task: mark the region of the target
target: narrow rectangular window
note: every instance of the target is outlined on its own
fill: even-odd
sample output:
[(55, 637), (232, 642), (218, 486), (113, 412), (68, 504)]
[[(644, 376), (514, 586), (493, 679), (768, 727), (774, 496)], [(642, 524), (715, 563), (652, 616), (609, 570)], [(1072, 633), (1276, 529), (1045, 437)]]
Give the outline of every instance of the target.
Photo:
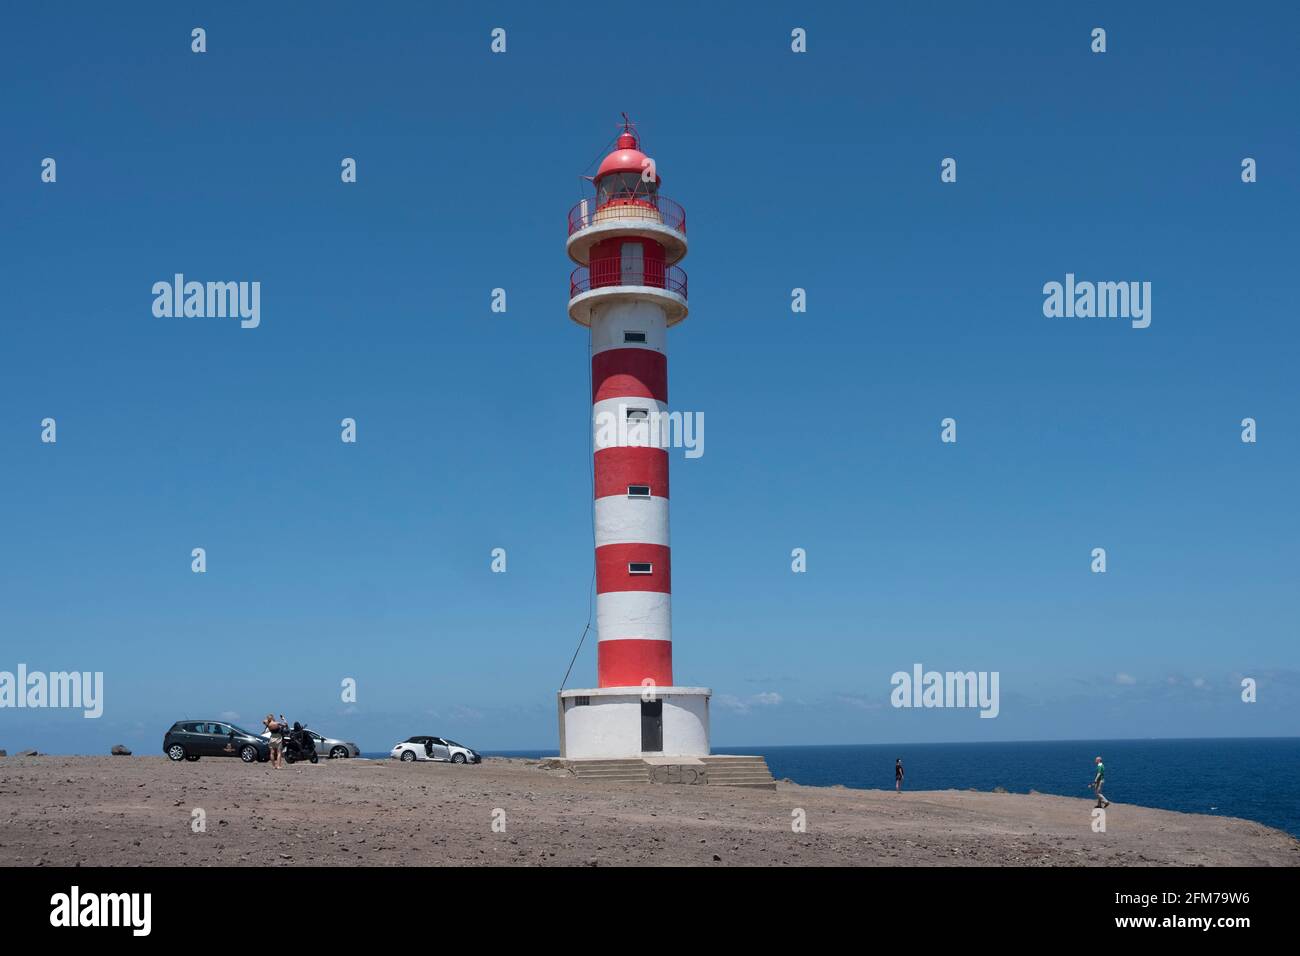
[(653, 565), (649, 562), (629, 562), (628, 569), (629, 574), (638, 575), (649, 575), (653, 573)]
[(627, 420), (630, 422), (643, 422), (648, 421), (649, 411), (647, 408), (629, 408), (627, 411)]
[(647, 337), (645, 332), (633, 331), (624, 331), (624, 343), (646, 343)]
[(590, 706), (590, 698), (587, 696), (574, 697), (574, 706)]
[(651, 489), (649, 485), (628, 485), (628, 497), (633, 498), (649, 498), (651, 495)]

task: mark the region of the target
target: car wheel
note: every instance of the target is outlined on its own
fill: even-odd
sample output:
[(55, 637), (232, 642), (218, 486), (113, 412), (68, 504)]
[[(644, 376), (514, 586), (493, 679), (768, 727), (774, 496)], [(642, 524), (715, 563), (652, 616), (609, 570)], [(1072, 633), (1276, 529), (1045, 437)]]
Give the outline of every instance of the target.
[(184, 759), (186, 755), (184, 748), (178, 744), (173, 744), (168, 748), (167, 753), (168, 757), (172, 760), (178, 762)]
[(257, 759), (257, 749), (252, 745), (246, 745), (240, 749), (239, 754), (242, 761), (246, 763), (254, 763)]
[(349, 755), (347, 748), (341, 746), (337, 746), (331, 749), (329, 756), (336, 759), (347, 758)]
[(466, 760), (465, 754), (457, 753), (452, 756), (451, 761), (456, 764), (464, 764)]
[(185, 754), (185, 760), (189, 762), (196, 762), (200, 759), (199, 755)]
[(413, 762), (416, 758), (414, 752), (409, 750), (407, 750), (402, 753), (400, 760), (403, 762)]
[(319, 760), (319, 756), (316, 754), (312, 754), (310, 761), (313, 764), (317, 764)]

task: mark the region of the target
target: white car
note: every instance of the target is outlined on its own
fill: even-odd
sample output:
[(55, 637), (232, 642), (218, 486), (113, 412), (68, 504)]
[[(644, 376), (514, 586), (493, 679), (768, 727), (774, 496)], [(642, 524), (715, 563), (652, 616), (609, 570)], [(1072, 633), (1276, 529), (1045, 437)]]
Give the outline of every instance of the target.
[(427, 761), (450, 762), (460, 764), (481, 762), (481, 754), (449, 739), (432, 736), (414, 736), (395, 745), (390, 754), (390, 758), (404, 762)]

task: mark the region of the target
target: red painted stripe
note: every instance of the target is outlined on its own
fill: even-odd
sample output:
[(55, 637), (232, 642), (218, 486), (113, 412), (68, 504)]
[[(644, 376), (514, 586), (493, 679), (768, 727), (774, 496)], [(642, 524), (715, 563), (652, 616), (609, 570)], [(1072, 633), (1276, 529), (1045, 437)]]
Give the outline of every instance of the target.
[(650, 398), (667, 403), (667, 356), (655, 350), (635, 348), (618, 348), (596, 353), (592, 358), (592, 378), (593, 402), (620, 397)]
[[(595, 551), (597, 593), (606, 593), (620, 591), (641, 591), (671, 593), (670, 547), (643, 543), (618, 543), (598, 547)], [(628, 567), (629, 562), (650, 562), (653, 566), (652, 574), (629, 574)]]
[(672, 646), (670, 641), (629, 639), (598, 641), (598, 687), (640, 687), (645, 679), (651, 679), (656, 687), (673, 687), (672, 668)]
[(607, 447), (594, 452), (595, 498), (613, 495), (626, 495), (628, 484), (650, 485), (652, 496), (669, 498), (669, 460), (667, 451), (658, 447)]

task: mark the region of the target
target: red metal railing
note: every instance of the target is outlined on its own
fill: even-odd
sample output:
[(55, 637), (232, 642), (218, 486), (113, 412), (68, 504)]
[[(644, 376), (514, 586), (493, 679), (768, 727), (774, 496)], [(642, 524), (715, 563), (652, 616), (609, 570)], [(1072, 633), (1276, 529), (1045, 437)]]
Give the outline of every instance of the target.
[(623, 219), (639, 219), (658, 223), (682, 233), (686, 233), (686, 212), (679, 204), (663, 196), (636, 195), (622, 198), (616, 196), (598, 207), (595, 197), (582, 200), (568, 212), (568, 235), (606, 220)]
[(650, 261), (625, 262), (616, 256), (592, 261), (589, 266), (580, 266), (572, 272), (570, 280), (570, 298), (596, 288), (620, 286), (645, 286), (664, 289), (680, 295), (683, 299), (687, 298), (687, 274), (677, 266), (666, 266), (661, 263)]

